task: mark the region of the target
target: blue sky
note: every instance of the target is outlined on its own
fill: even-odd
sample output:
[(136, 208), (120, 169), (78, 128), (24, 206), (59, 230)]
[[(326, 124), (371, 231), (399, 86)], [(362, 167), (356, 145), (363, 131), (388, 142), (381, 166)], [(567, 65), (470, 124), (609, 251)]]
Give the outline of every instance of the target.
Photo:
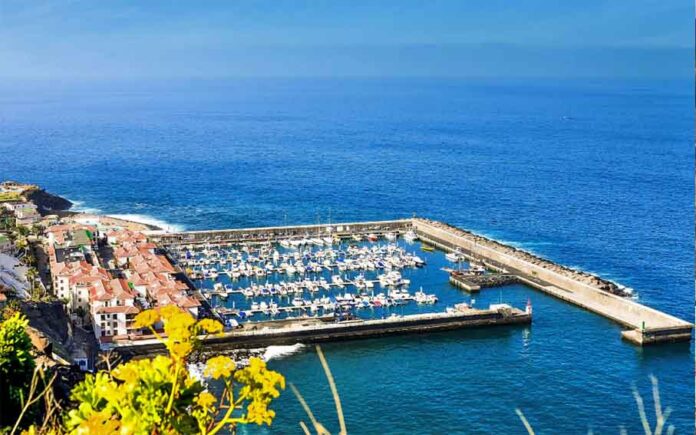
[(693, 73), (693, 9), (690, 2), (675, 0), (591, 0), (575, 1), (505, 0), (339, 1), (302, 0), (246, 1), (124, 0), (62, 1), (0, 0), (0, 78), (152, 78), (262, 76), (434, 76), (461, 77), (690, 77)]

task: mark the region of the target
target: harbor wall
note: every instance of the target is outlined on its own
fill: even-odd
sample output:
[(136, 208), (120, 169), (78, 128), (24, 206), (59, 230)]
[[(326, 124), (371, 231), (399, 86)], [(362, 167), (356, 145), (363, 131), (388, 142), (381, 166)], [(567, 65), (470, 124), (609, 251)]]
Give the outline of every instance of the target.
[(282, 239), (288, 239), (308, 237), (321, 237), (332, 236), (347, 237), (354, 234), (366, 235), (372, 233), (376, 235), (382, 235), (389, 232), (404, 231), (411, 227), (411, 219), (362, 222), (291, 226), (233, 229), (194, 231), (179, 232), (175, 233), (151, 232), (147, 236), (153, 241), (164, 245), (171, 244), (193, 244), (276, 241)]
[[(200, 339), (206, 350), (221, 350), (264, 347), (271, 345), (287, 345), (297, 343), (313, 343), (382, 337), (392, 335), (425, 333), (461, 329), (526, 324), (531, 323), (532, 314), (514, 308), (497, 310), (473, 310), (460, 313), (437, 313), (410, 315), (394, 318), (337, 322), (271, 329), (267, 328), (260, 330), (240, 330)], [(115, 345), (113, 349), (126, 357), (165, 352), (164, 346), (155, 339), (145, 341), (124, 341)]]
[(593, 286), (567, 275), (548, 268), (541, 264), (535, 264), (481, 243), (476, 237), (440, 223), (433, 223), (420, 219), (413, 219), (413, 225), (415, 230), (421, 239), (449, 251), (455, 250), (464, 251), (468, 256), (489, 261), (506, 272), (518, 274), (523, 282), (556, 297), (602, 315), (627, 327), (639, 330), (646, 334), (658, 335), (664, 340), (671, 338), (682, 340), (691, 335), (692, 324), (675, 317)]

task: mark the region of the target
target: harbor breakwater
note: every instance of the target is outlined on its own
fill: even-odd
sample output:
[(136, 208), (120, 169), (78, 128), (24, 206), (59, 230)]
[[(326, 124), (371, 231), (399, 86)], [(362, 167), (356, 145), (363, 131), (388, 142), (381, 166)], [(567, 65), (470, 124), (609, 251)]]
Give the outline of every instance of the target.
[(380, 236), (390, 232), (402, 232), (412, 228), (412, 222), (409, 218), (404, 220), (378, 221), (330, 224), (272, 227), (239, 229), (233, 229), (179, 232), (171, 233), (166, 233), (155, 231), (148, 234), (150, 239), (163, 245), (180, 244), (188, 244), (245, 243), (263, 242), (306, 237), (326, 236), (349, 237), (353, 235), (362, 235), (373, 234)]
[(504, 273), (516, 275), (521, 282), (560, 299), (601, 315), (629, 329), (621, 332), (623, 338), (638, 345), (677, 341), (691, 341), (693, 324), (636, 302), (627, 297), (616, 284), (591, 274), (562, 266), (527, 252), (441, 222), (423, 219), (412, 219), (413, 228), (423, 241), (445, 250), (458, 252), (468, 257), (482, 262), (488, 267)]
[[(234, 349), (247, 349), (264, 347), (274, 345), (288, 345), (300, 342), (305, 344), (381, 337), (395, 335), (425, 333), (472, 328), (527, 324), (531, 323), (532, 313), (504, 305), (484, 310), (468, 309), (461, 311), (419, 314), (367, 320), (359, 319), (338, 322), (320, 318), (295, 319), (291, 321), (272, 321), (259, 324), (248, 324), (237, 330), (213, 336), (199, 337), (206, 352)], [(162, 343), (153, 339), (135, 341), (121, 340), (114, 344), (113, 349), (126, 358), (138, 357), (167, 351)]]

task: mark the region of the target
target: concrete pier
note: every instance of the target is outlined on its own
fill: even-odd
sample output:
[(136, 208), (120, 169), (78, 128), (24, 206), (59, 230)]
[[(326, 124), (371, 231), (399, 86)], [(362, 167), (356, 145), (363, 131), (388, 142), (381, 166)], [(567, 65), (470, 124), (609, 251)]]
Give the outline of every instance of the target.
[(690, 341), (692, 333), (693, 324), (612, 293), (613, 285), (598, 277), (563, 267), (525, 252), (439, 222), (413, 218), (413, 227), (420, 238), (424, 241), (446, 251), (457, 251), (468, 257), (483, 261), (487, 267), (518, 276), (519, 280), (528, 285), (560, 299), (601, 315), (620, 324), (629, 329), (621, 334), (623, 338), (635, 344), (640, 345), (677, 341)]
[(473, 293), (479, 292), (483, 288), (502, 286), (517, 283), (520, 281), (518, 275), (501, 273), (478, 275), (469, 275), (456, 272), (450, 273), (449, 282), (456, 287), (463, 289), (468, 292)]
[(178, 244), (194, 245), (199, 244), (242, 243), (276, 241), (284, 239), (297, 239), (305, 237), (319, 237), (328, 236), (349, 237), (353, 235), (360, 235), (365, 236), (369, 234), (380, 236), (390, 232), (402, 232), (410, 229), (412, 225), (410, 219), (402, 220), (363, 222), (273, 227), (195, 231), (172, 233), (152, 232), (148, 234), (150, 239), (163, 245)]
[[(247, 324), (237, 330), (210, 337), (200, 337), (204, 348), (211, 351), (241, 348), (255, 348), (273, 345), (287, 345), (297, 343), (312, 343), (382, 337), (392, 335), (426, 333), (459, 329), (526, 324), (531, 323), (532, 314), (509, 306), (484, 310), (470, 309), (448, 313), (433, 313), (391, 317), (383, 319), (364, 320), (360, 319), (338, 322), (331, 321), (325, 318), (314, 318), (286, 320)], [(114, 343), (114, 350), (126, 358), (164, 352), (164, 346), (155, 339), (133, 341), (121, 340)]]

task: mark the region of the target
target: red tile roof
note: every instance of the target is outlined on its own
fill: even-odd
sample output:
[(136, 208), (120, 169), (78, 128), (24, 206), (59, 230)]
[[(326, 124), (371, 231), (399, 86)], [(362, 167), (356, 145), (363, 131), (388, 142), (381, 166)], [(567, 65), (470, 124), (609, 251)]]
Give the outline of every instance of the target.
[(132, 306), (112, 306), (108, 307), (100, 307), (96, 309), (96, 313), (101, 314), (114, 314), (118, 313), (129, 314), (136, 314), (140, 312), (139, 308)]

